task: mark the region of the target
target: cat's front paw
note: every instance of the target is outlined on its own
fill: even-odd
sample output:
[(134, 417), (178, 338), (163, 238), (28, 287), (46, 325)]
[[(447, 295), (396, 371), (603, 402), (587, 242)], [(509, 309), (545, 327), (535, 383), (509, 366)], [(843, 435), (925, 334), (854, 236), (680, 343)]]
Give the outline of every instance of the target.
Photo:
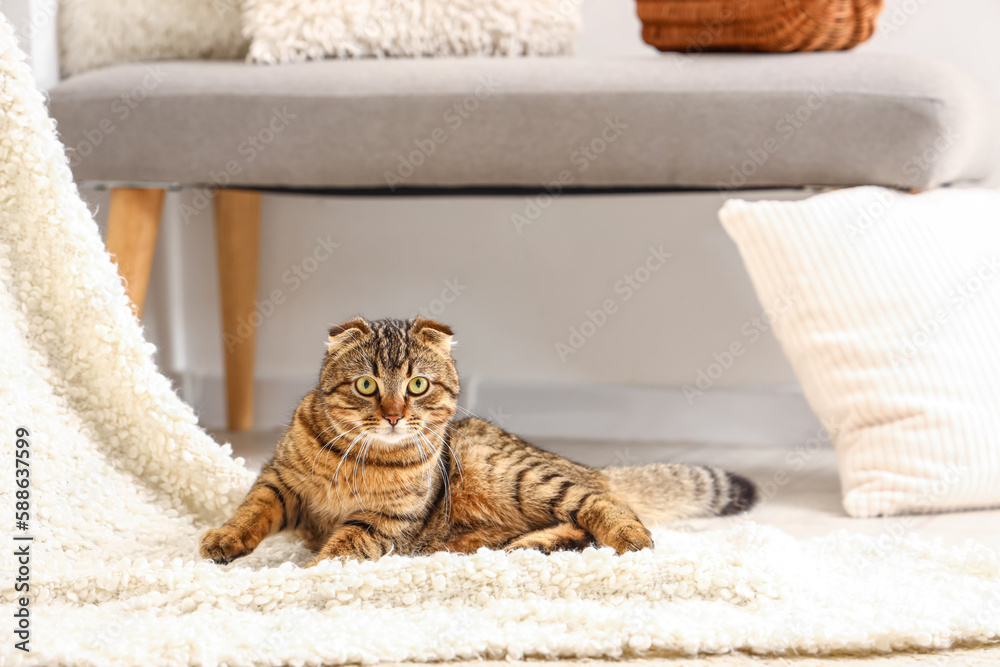
[(616, 528), (602, 541), (607, 545), (615, 549), (620, 554), (654, 547), (650, 531), (639, 522), (631, 521), (622, 524)]
[(199, 551), (202, 557), (209, 559), (218, 564), (227, 564), (231, 561), (251, 553), (255, 547), (247, 543), (243, 536), (237, 529), (227, 526), (210, 530), (203, 534), (200, 541)]

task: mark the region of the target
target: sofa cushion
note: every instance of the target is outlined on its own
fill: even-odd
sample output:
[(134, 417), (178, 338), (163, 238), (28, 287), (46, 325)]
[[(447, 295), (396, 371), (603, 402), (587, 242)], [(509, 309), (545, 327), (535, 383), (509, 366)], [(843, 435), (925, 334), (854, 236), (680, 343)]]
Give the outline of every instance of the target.
[(834, 192), (795, 202), (729, 200), (719, 214), (725, 227), (738, 246), (762, 305), (775, 316), (770, 321), (815, 413), (831, 435), (836, 448), (845, 511), (856, 518), (1000, 506), (1000, 351), (996, 343), (1000, 310), (1000, 293), (996, 284), (1000, 266), (1000, 192), (986, 189), (942, 189), (914, 196), (877, 188), (858, 188)]
[[(249, 43), (242, 33), (240, 0), (102, 0), (59, 0), (57, 13), (60, 69), (65, 76), (119, 63), (171, 59), (235, 59), (246, 55)], [(56, 3), (50, 1), (49, 5), (55, 11)]]
[(915, 189), (983, 178), (994, 158), (988, 100), (976, 82), (946, 65), (901, 56), (861, 52), (774, 55), (710, 54), (665, 54), (647, 58), (600, 60), (570, 58), (506, 59), (476, 58), (337, 60), (268, 67), (232, 62), (181, 62), (121, 65), (72, 77), (50, 90), (50, 108), (79, 180), (311, 188), (369, 188), (493, 186), (532, 187), (556, 182), (560, 187), (715, 188), (873, 184)]
[(289, 63), (332, 58), (455, 56), (483, 55), (508, 57), (571, 54), (582, 25), (579, 5), (564, 4), (564, 0), (367, 0), (332, 2), (328, 0), (246, 0), (243, 9), (244, 32), (252, 37), (248, 56), (254, 62), (268, 64)]

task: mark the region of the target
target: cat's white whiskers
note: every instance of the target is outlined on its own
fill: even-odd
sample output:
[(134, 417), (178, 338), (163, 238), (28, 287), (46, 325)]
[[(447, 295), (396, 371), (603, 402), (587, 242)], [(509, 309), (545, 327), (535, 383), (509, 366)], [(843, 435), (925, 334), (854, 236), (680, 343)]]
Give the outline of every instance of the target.
[[(430, 475), (431, 471), (428, 463), (430, 463), (430, 457), (434, 456), (434, 449), (424, 436), (423, 434), (418, 431), (414, 434), (420, 447), (420, 461), (422, 465), (422, 469), (420, 472), (420, 487), (413, 490), (418, 491), (423, 488), (426, 493), (427, 485), (431, 482)], [(426, 443), (427, 449), (423, 449)]]
[(360, 458), (360, 462), (362, 481), (364, 483), (364, 471), (365, 459), (369, 448), (374, 440), (374, 436), (369, 432), (362, 442), (360, 456), (356, 458), (355, 463), (353, 484), (354, 488), (354, 496), (360, 509), (367, 517), (368, 511), (364, 506), (357, 488), (358, 458)]
[[(446, 437), (429, 426), (426, 427), (429, 430), (440, 439), (443, 445), (448, 448), (451, 453), (451, 458), (455, 461), (458, 472), (461, 478), (463, 474), (461, 463), (458, 459), (457, 454), (450, 444)], [(465, 435), (453, 427), (449, 424), (445, 424), (445, 429), (450, 429), (455, 433), (463, 437), (471, 443), (473, 442)]]
[(423, 443), (421, 440), (419, 431), (417, 429), (411, 437), (414, 441), (420, 456), (422, 472), (421, 471), (420, 485), (422, 486), (426, 485), (428, 470), (427, 464), (428, 462), (427, 456), (424, 449)]
[[(375, 439), (369, 435), (363, 444), (360, 455), (361, 465), (360, 464), (362, 481), (365, 485), (365, 489), (368, 490), (367, 483), (365, 482), (364, 471), (367, 453)], [(354, 472), (353, 481), (355, 495), (357, 498), (358, 490), (357, 483), (358, 467), (356, 464)]]
[(337, 422), (333, 422), (330, 426), (323, 430), (314, 437), (319, 441), (319, 436), (334, 427), (344, 424), (351, 423), (355, 423), (360, 422), (365, 420), (362, 419), (357, 419), (353, 420), (344, 420)]
[(456, 403), (456, 409), (461, 410), (467, 414), (468, 416), (492, 423), (489, 419), (484, 418), (470, 410)]
[(315, 470), (319, 455), (322, 453), (326, 456), (328, 456), (331, 450), (329, 446), (353, 431), (363, 427), (365, 424), (361, 424), (336, 437), (326, 443), (321, 444), (321, 446), (314, 459), (312, 466), (311, 473), (315, 475)]
[[(358, 422), (364, 420), (343, 420), (345, 421), (335, 423), (325, 429), (315, 436), (314, 437), (315, 440), (320, 443), (320, 451), (317, 452), (313, 462), (311, 472), (315, 474), (316, 463), (321, 452), (324, 452), (324, 464), (330, 450), (329, 445), (336, 441), (339, 437), (332, 440), (326, 443), (321, 443), (319, 436), (332, 428), (341, 424)], [(353, 430), (351, 429), (345, 433), (345, 435)]]
[[(331, 480), (331, 485), (336, 488), (338, 503), (343, 504), (343, 499), (340, 493), (340, 488), (337, 482), (339, 475), (339, 471), (348, 457), (354, 447), (366, 434), (362, 431), (351, 443), (347, 450), (341, 455), (341, 459)], [(355, 461), (354, 465), (356, 466), (357, 462)]]
[[(452, 501), (450, 479), (450, 472), (441, 457), (438, 455), (436, 462), (442, 473), (442, 485), (444, 483), (446, 511), (445, 513), (446, 521), (450, 521), (452, 506)], [(428, 440), (428, 446), (432, 447), (431, 443)], [(453, 455), (450, 459), (455, 460)]]

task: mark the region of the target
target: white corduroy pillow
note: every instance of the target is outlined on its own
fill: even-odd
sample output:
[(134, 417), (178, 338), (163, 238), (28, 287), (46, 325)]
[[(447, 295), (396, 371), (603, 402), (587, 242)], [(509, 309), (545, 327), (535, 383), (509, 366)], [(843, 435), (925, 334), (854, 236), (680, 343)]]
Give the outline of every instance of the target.
[(242, 0), (59, 0), (58, 14), (61, 72), (65, 76), (120, 63), (177, 59), (240, 59), (246, 53), (247, 43), (242, 34), (241, 13)]
[(719, 217), (738, 246), (762, 304), (767, 304), (788, 293), (796, 295), (795, 304), (774, 321), (774, 329), (815, 413), (831, 432), (837, 450), (845, 511), (856, 517), (994, 507), (1000, 505), (1000, 193), (980, 190), (940, 190), (914, 196), (871, 186), (832, 192), (799, 202), (727, 202)]
[(244, 32), (251, 40), (249, 59), (260, 64), (288, 63), (329, 58), (350, 58), (374, 56), (415, 57), (422, 56), (471, 56), (564, 55), (572, 52), (574, 40), (580, 31), (579, 0), (246, 0), (243, 13)]

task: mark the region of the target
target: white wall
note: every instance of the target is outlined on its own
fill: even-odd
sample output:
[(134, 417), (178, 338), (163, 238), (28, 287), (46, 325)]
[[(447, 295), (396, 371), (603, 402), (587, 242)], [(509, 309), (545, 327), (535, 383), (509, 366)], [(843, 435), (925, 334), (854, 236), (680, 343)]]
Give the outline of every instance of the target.
[[(715, 219), (721, 196), (704, 194), (563, 197), (555, 201), (536, 223), (519, 234), (509, 220), (512, 213), (523, 209), (524, 198), (364, 198), (267, 195), (263, 203), (260, 298), (279, 290), (281, 300), (258, 329), (258, 422), (269, 427), (283, 421), (314, 377), (328, 326), (355, 315), (405, 317), (423, 309), (454, 326), (461, 344), (456, 351), (463, 377), (483, 398), (472, 402), (480, 410), (519, 405), (507, 424), (569, 436), (602, 435), (598, 422), (612, 428), (617, 417), (589, 422), (602, 402), (579, 400), (579, 393), (561, 393), (559, 386), (641, 385), (661, 388), (635, 409), (655, 412), (659, 404), (684, 413), (687, 408), (670, 388), (693, 382), (734, 341), (745, 342), (746, 351), (717, 380), (705, 404), (688, 406), (706, 430), (656, 431), (654, 419), (648, 432), (659, 437), (712, 437), (719, 421), (776, 425), (755, 440), (794, 438), (812, 427), (800, 398), (768, 403), (765, 411), (747, 415), (732, 410), (753, 395), (732, 388), (785, 388), (796, 381), (777, 344), (767, 331), (751, 341), (746, 333), (761, 310), (735, 250)], [(170, 194), (147, 310), (147, 330), (160, 345), (162, 366), (180, 382), (208, 425), (221, 424), (221, 354), (212, 219), (207, 213), (182, 223), (176, 205), (191, 193)], [(884, 18), (893, 28), (862, 48), (918, 54), (950, 61), (978, 75), (1000, 93), (1000, 57), (994, 43), (1000, 10), (997, 0), (890, 0)], [(587, 29), (578, 46), (579, 55), (656, 57), (656, 52), (640, 43), (632, 2), (588, 0), (583, 4)], [(562, 360), (555, 348), (609, 298), (618, 308), (580, 350)], [(645, 262), (651, 247), (661, 247), (672, 255), (627, 302), (614, 285)], [(289, 274), (317, 249), (317, 238), (328, 238), (340, 246), (298, 286)], [(538, 410), (561, 411), (555, 427), (539, 427)], [(462, 287), (452, 303), (437, 305), (450, 280)], [(531, 387), (532, 401), (519, 400), (519, 388)], [(598, 391), (587, 395), (612, 398), (626, 394)], [(800, 193), (767, 193), (769, 197), (798, 197)], [(613, 410), (628, 411), (628, 402)]]
[(20, 45), (33, 69), (37, 84), (43, 89), (51, 86), (58, 82), (58, 54), (56, 21), (58, 0), (3, 0), (0, 4), (0, 11), (12, 25)]

